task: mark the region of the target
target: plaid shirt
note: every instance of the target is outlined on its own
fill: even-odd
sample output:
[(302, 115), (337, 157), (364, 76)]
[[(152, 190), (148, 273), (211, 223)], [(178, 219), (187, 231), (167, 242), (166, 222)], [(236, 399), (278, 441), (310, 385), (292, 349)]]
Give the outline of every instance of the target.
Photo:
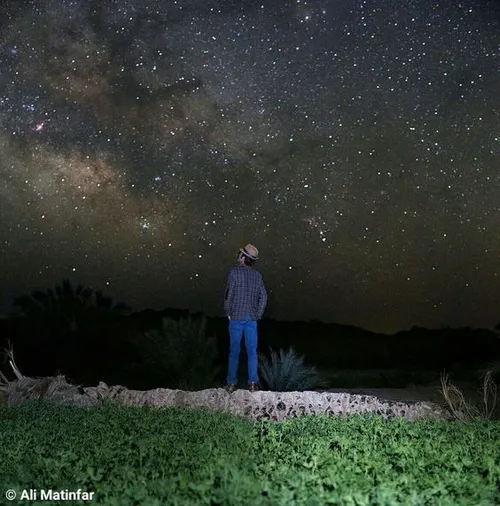
[(261, 319), (265, 310), (267, 302), (267, 292), (260, 272), (246, 265), (240, 265), (230, 269), (228, 276), (224, 300), (224, 310), (225, 316), (235, 320), (246, 320), (249, 314), (251, 320), (257, 320)]

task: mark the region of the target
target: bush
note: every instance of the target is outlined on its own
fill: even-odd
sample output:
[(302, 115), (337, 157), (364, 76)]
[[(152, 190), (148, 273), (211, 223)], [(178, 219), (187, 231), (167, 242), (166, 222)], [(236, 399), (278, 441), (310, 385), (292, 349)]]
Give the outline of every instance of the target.
[(199, 390), (213, 386), (216, 377), (219, 371), (215, 364), (217, 356), (217, 345), (214, 339), (206, 337), (206, 318), (196, 319), (189, 317), (177, 321), (170, 318), (162, 318), (162, 330), (151, 330), (145, 334), (145, 340), (141, 340), (138, 345), (146, 366), (151, 367), (161, 383), (166, 387), (187, 390)]
[(488, 371), (483, 375), (482, 388), (482, 405), (479, 406), (472, 402), (467, 401), (462, 391), (450, 382), (448, 375), (443, 373), (441, 377), (441, 389), (440, 391), (443, 396), (450, 411), (455, 418), (464, 422), (471, 422), (477, 420), (488, 420), (492, 418), (496, 408), (497, 400), (497, 386), (492, 378), (492, 371)]
[(270, 349), (270, 359), (260, 354), (259, 359), (259, 374), (261, 378), (270, 390), (282, 392), (291, 391), (302, 391), (312, 389), (316, 387), (320, 384), (320, 377), (315, 367), (305, 365), (303, 356), (298, 356), (292, 347), (286, 352), (281, 348), (278, 353)]

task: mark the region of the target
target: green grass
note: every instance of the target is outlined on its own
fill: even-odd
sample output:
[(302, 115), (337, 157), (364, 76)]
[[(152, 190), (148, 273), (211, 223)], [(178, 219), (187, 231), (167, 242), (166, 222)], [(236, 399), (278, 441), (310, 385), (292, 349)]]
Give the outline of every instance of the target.
[[(30, 403), (16, 408), (0, 407), (0, 475), (4, 489), (81, 489), (96, 492), (96, 497), (92, 504), (115, 505), (317, 505), (359, 506), (368, 505), (491, 505), (500, 503), (500, 422), (480, 422), (469, 424), (431, 420), (411, 422), (400, 419), (386, 421), (380, 417), (355, 416), (343, 417), (304, 417), (278, 422), (253, 422), (226, 414), (182, 408), (119, 407), (109, 404), (91, 409)], [(51, 504), (27, 501), (22, 504)]]

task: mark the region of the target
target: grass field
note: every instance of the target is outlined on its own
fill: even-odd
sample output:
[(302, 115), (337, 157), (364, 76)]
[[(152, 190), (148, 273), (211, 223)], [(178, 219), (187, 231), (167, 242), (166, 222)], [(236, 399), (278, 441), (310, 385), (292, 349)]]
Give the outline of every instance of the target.
[[(96, 492), (92, 504), (115, 505), (319, 505), (359, 506), (368, 505), (491, 505), (500, 503), (500, 422), (476, 422), (472, 424), (431, 420), (409, 422), (399, 419), (386, 421), (380, 417), (353, 416), (345, 417), (303, 417), (278, 423), (267, 421), (253, 422), (225, 414), (176, 408), (119, 407), (107, 404), (96, 408), (82, 408), (30, 403), (16, 408), (0, 407), (0, 476), (5, 491), (12, 488), (19, 495), (24, 490), (83, 490)], [(23, 504), (52, 504), (47, 501), (24, 501)]]

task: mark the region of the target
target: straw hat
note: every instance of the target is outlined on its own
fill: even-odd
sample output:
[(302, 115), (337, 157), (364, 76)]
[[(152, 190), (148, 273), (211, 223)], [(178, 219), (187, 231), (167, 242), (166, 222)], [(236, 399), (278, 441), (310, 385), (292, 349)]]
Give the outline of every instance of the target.
[(258, 260), (258, 255), (259, 253), (257, 248), (251, 244), (247, 244), (244, 248), (240, 248), (240, 253), (253, 260)]

